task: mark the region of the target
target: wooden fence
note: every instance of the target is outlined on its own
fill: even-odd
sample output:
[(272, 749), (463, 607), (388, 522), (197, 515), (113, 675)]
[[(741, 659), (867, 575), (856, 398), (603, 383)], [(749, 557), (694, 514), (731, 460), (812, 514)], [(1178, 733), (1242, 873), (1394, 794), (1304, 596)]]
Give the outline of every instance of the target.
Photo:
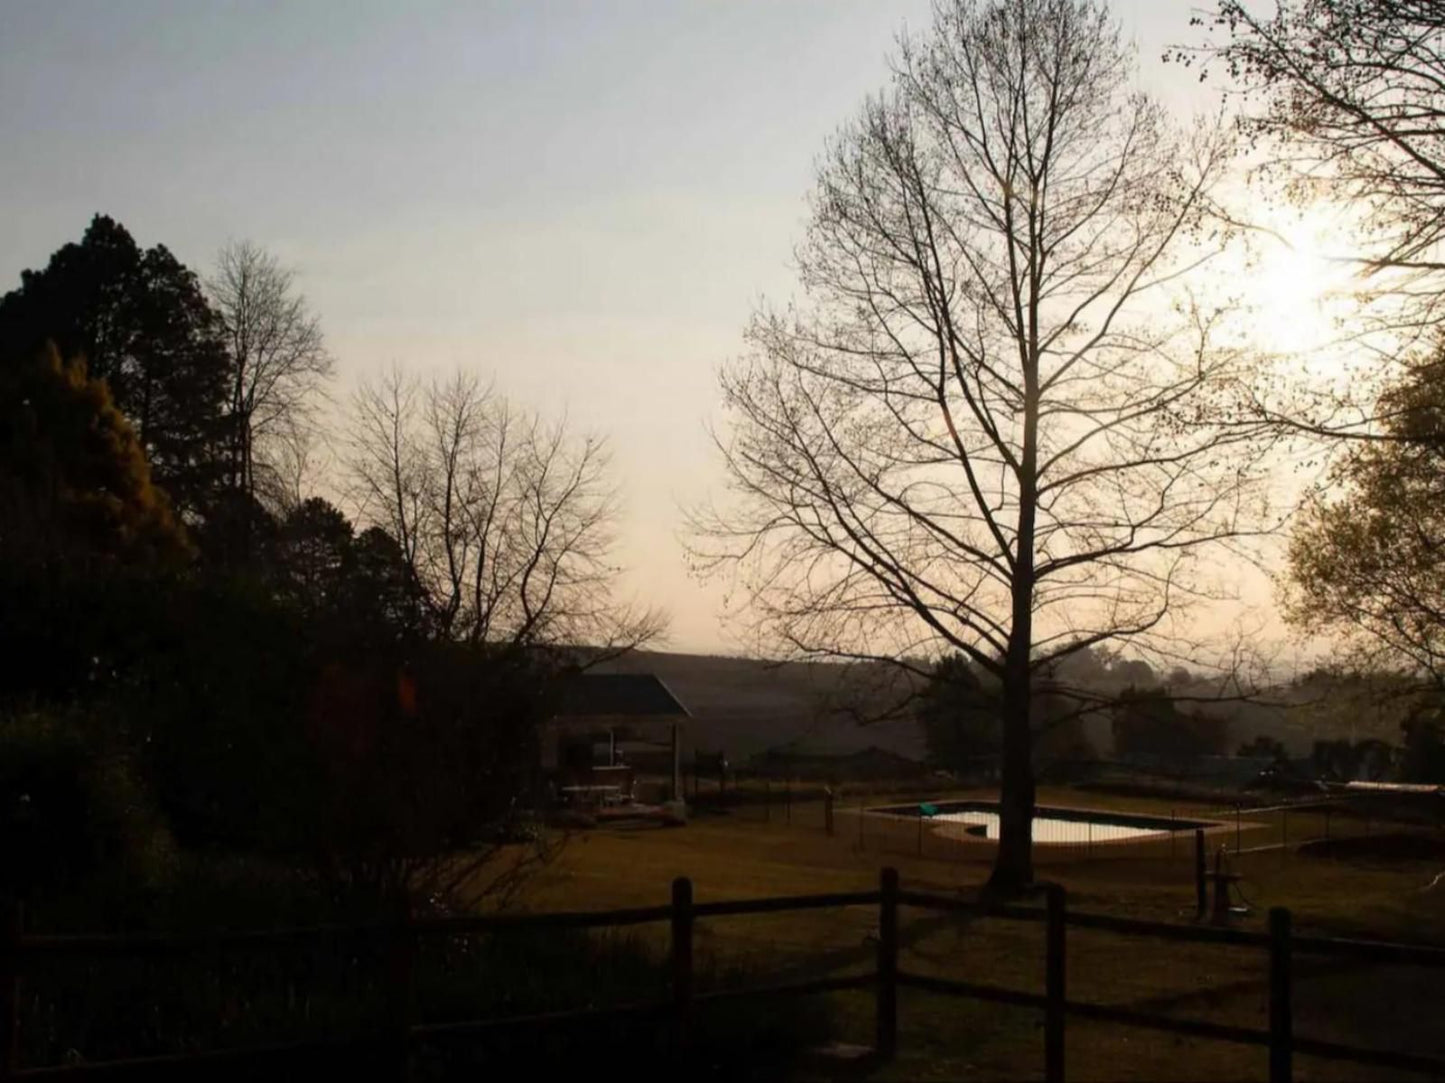
[[(0, 1081), (120, 1078), (188, 1077), (199, 1070), (283, 1065), (345, 1049), (368, 1049), (380, 1055), (370, 1066), (404, 1078), (411, 1051), (423, 1043), (480, 1035), (505, 1028), (567, 1026), (581, 1021), (633, 1015), (654, 1016), (671, 1028), (674, 1050), (685, 1051), (694, 1014), (723, 999), (808, 995), (871, 987), (875, 998), (874, 1051), (884, 1059), (897, 1053), (900, 987), (1042, 1011), (1045, 1078), (1053, 1083), (1065, 1080), (1067, 1021), (1072, 1018), (1124, 1025), (1206, 1040), (1265, 1047), (1270, 1083), (1290, 1081), (1294, 1053), (1374, 1067), (1394, 1068), (1445, 1078), (1445, 1058), (1297, 1037), (1292, 1032), (1292, 962), (1297, 953), (1343, 957), (1367, 963), (1445, 967), (1445, 948), (1293, 935), (1289, 910), (1271, 909), (1268, 933), (1141, 920), (1068, 910), (1063, 887), (1047, 886), (1044, 906), (996, 905), (902, 889), (896, 869), (884, 868), (878, 890), (698, 903), (688, 878), (675, 879), (669, 904), (619, 910), (415, 919), (393, 923), (202, 934), (24, 935), (14, 913), (0, 931)], [(181, 953), (355, 937), (385, 941), (390, 1024), (382, 1034), (352, 1035), (267, 1046), (26, 1069), (18, 1064), (20, 988), (26, 972), (39, 959), (59, 957), (150, 958)], [(589, 929), (670, 923), (671, 995), (669, 1000), (527, 1016), (428, 1024), (411, 1018), (412, 960), (421, 939), (524, 929)], [(1253, 1028), (1166, 1016), (1124, 1007), (1068, 999), (1065, 961), (1069, 927), (1172, 941), (1254, 947), (1268, 953), (1269, 1008), (1264, 1027)], [(693, 984), (693, 935), (696, 921), (717, 917), (785, 912), (848, 906), (878, 907), (876, 970), (869, 974), (697, 993)], [(899, 967), (899, 909), (903, 906), (1045, 924), (1044, 993), (911, 973)]]

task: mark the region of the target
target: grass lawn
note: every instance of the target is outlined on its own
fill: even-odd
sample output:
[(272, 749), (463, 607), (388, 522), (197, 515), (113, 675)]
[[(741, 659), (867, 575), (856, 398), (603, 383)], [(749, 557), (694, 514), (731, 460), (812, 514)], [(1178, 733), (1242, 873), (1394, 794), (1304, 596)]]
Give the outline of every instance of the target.
[[(855, 814), (844, 800), (833, 838), (821, 831), (821, 805), (795, 802), (789, 826), (775, 808), (771, 822), (761, 822), (756, 810), (702, 817), (684, 829), (602, 829), (579, 833), (529, 886), (521, 904), (530, 909), (595, 909), (666, 902), (673, 877), (689, 875), (699, 901), (870, 888), (884, 863), (898, 868), (904, 886), (948, 893), (973, 890), (987, 877), (988, 846), (940, 845), (930, 838), (917, 856), (917, 824), (904, 823), (891, 835), (865, 823), (867, 849), (859, 850)], [(1274, 850), (1241, 854), (1236, 864), (1255, 911), (1241, 924), (1263, 929), (1268, 906), (1289, 906), (1301, 931), (1445, 942), (1445, 887), (1422, 891), (1445, 862), (1422, 860), (1367, 863)], [(1261, 950), (1180, 944), (1070, 929), (1068, 957), (1069, 997), (1256, 1027), (1266, 1021), (1266, 957)], [(1421, 968), (1370, 967), (1299, 956), (1296, 968), (1296, 1034), (1445, 1056), (1440, 975)], [(905, 990), (900, 1005), (900, 1057), (870, 1074), (877, 1079), (1033, 1078), (1042, 1075), (1042, 1020), (1033, 1012)], [(704, 920), (696, 928), (699, 958), (743, 966), (761, 979), (783, 980), (872, 970), (875, 910), (856, 908)], [(1174, 847), (1096, 848), (1086, 856), (1075, 850), (1041, 861), (1039, 875), (1066, 885), (1071, 907), (1173, 921), (1193, 919), (1192, 840), (1182, 839)], [(1042, 925), (904, 910), (900, 966), (908, 970), (1042, 991)], [(1071, 1079), (1217, 1079), (1264, 1078), (1266, 1050), (1070, 1020), (1067, 1063)], [(833, 995), (839, 1041), (871, 1042), (872, 994)], [(1039, 803), (1169, 814), (1168, 803), (1044, 789)], [(1378, 1071), (1297, 1057), (1298, 1079), (1389, 1078)], [(1271, 839), (1276, 826), (1265, 818), (1245, 838)], [(1200, 811), (1176, 804), (1180, 817)], [(660, 948), (667, 930), (655, 929)]]

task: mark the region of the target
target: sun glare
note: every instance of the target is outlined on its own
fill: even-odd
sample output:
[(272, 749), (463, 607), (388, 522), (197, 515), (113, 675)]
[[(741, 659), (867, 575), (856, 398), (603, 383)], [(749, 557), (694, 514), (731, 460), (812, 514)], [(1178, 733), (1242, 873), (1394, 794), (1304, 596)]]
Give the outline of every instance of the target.
[(1249, 312), (1250, 335), (1257, 347), (1280, 354), (1308, 354), (1322, 351), (1339, 340), (1341, 333), (1340, 319), (1350, 304), (1356, 284), (1352, 265), (1332, 254), (1320, 235), (1301, 231), (1281, 239), (1267, 238), (1260, 242), (1255, 258), (1246, 267), (1240, 286)]

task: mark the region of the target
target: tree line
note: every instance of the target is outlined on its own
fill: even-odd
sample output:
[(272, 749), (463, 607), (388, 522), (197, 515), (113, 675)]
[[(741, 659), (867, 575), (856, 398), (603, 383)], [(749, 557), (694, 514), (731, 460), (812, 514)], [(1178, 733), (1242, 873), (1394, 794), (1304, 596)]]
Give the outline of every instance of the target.
[[(1345, 666), (1398, 676), (1428, 712), (1439, 700), (1440, 247), (1445, 208), (1441, 95), (1445, 17), (1427, 0), (1283, 0), (1269, 18), (1229, 0), (1194, 21), (1204, 39), (1169, 53), (1223, 84), (1240, 105), (1237, 119), (1181, 125), (1136, 85), (1134, 55), (1102, 0), (941, 0), (928, 30), (900, 39), (890, 81), (825, 146), (797, 259), (802, 300), (758, 310), (746, 354), (723, 368), (725, 499), (694, 514), (691, 548), (702, 567), (737, 577), (743, 618), (777, 654), (881, 662), (986, 695), (1002, 765), (998, 890), (1028, 885), (1036, 755), (1045, 698), (1085, 707), (1097, 697), (1068, 667), (1097, 649), (1199, 664), (1198, 615), (1232, 592), (1227, 562), (1257, 558), (1261, 540), (1292, 536), (1289, 615), (1302, 630), (1334, 634)], [(464, 378), (421, 383), (396, 372), (361, 389), (338, 436), (346, 512), (299, 484), (329, 362), (318, 326), (282, 267), (254, 245), (231, 246), (204, 281), (159, 247), (143, 251), (103, 217), (0, 303), (0, 352), (6, 384), (3, 542), (16, 572), (6, 656), (26, 660), (16, 701), (91, 705), (123, 690), (144, 704), (110, 727), (179, 817), (220, 810), (225, 787), (195, 786), (165, 758), (212, 767), (235, 757), (185, 746), (219, 717), (277, 725), (310, 751), (292, 761), (342, 787), (391, 784), (370, 722), (329, 746), (324, 702), (383, 703), (400, 718), (447, 699), (429, 660), (487, 657), (483, 671), (509, 682), (581, 641), (622, 650), (656, 632), (658, 617), (612, 599), (606, 448), (514, 407), (491, 388)], [(1194, 288), (1256, 226), (1230, 196), (1245, 149), (1284, 182), (1282, 199), (1348, 202), (1363, 218), (1353, 244), (1360, 305), (1346, 336), (1373, 377), (1322, 391), (1289, 378), (1297, 358), (1266, 356), (1230, 332), (1236, 302)], [(1282, 503), (1273, 473), (1302, 440), (1321, 450), (1334, 471), (1300, 508)], [(1246, 691), (1247, 642), (1222, 652), (1230, 696)], [(337, 824), (382, 852), (388, 828)], [(292, 622), (294, 642), (261, 631), (270, 619)], [(154, 724), (178, 688), (169, 739)]]
[(117, 221), (97, 214), (79, 241), (65, 245), (0, 300), (0, 658), (0, 739), (7, 747), (5, 839), (28, 858), (6, 868), (10, 893), (59, 897), (146, 856), (208, 853), (253, 855), (339, 894), (388, 906), (401, 897), (453, 900), (510, 886), (546, 840), (495, 863), (530, 809), (536, 731), (558, 673), (648, 640), (661, 628), (661, 616), (612, 597), (611, 523), (616, 508), (604, 444), (509, 403), (501, 393), (465, 375), (424, 384), (397, 371), (360, 387), (331, 439), (342, 466), (330, 479), (348, 510), (321, 496), (307, 464), (324, 426), (332, 362), (320, 327), (288, 269), (249, 241), (224, 248), (209, 278), (187, 269), (162, 244), (144, 250)]

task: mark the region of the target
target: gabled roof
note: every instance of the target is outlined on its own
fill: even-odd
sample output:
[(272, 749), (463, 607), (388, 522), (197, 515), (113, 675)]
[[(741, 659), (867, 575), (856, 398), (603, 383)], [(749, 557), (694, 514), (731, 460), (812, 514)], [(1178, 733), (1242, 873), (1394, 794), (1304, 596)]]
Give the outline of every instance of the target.
[(554, 718), (618, 717), (691, 717), (690, 713), (661, 679), (652, 674), (599, 674), (585, 673), (570, 677), (561, 684)]

